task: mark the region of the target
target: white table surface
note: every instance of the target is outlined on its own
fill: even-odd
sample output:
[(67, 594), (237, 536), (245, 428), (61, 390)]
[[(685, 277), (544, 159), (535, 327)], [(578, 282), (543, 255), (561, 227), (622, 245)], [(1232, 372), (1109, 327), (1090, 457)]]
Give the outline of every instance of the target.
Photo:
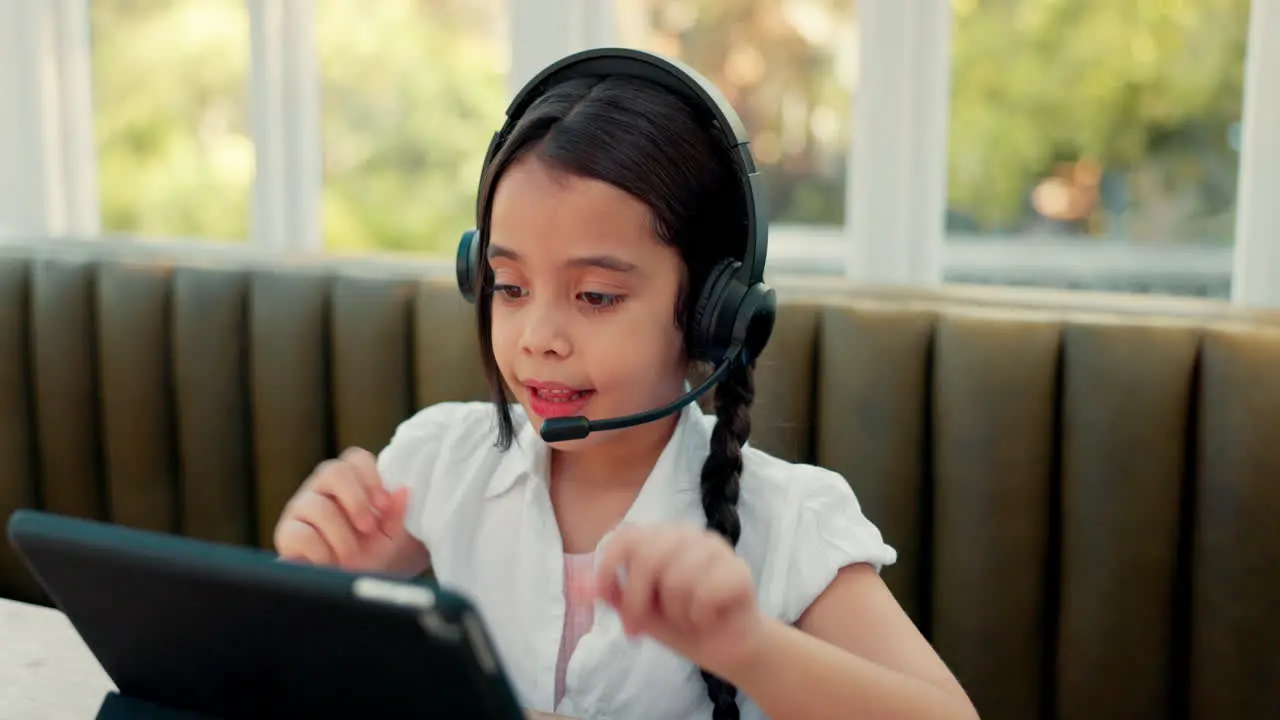
[(56, 610), (0, 598), (0, 718), (7, 720), (69, 720), (92, 719), (107, 692), (116, 688), (110, 679), (63, 614)]

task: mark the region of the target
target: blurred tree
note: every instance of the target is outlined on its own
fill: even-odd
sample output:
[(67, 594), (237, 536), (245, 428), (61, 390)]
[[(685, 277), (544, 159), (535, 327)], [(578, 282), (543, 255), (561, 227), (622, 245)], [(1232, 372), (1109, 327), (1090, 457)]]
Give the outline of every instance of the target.
[(1110, 0), (953, 0), (955, 15), (950, 152), (950, 202), (984, 230), (1023, 230), (1036, 222), (1034, 190), (1041, 190), (1039, 200), (1071, 217), (1073, 198), (1061, 193), (1095, 193), (1084, 214), (1068, 229), (1095, 234), (1121, 234), (1133, 239), (1232, 238), (1237, 156), (1228, 139), (1233, 125), (1240, 120), (1249, 0), (1114, 1)]
[(90, 8), (96, 137), (103, 227), (106, 232), (158, 236), (240, 240), (247, 236), (250, 189), (253, 175), (253, 151), (247, 127), (248, 18), (243, 0), (92, 0)]
[[(459, 233), (473, 224), (474, 193), (485, 148), (505, 109), (505, 41), (501, 0), (381, 0), (375, 3), (318, 0), (316, 39), (321, 71), (324, 166), (323, 217), (327, 247), (338, 249), (409, 249), (433, 252), (449, 252)], [(151, 236), (233, 239), (247, 237), (254, 152), (247, 127), (249, 30), (244, 0), (92, 0), (95, 117), (105, 230)]]
[[(1227, 138), (1240, 115), (1249, 0), (1196, 0), (1124, 2), (1101, 0), (955, 0), (950, 161), (951, 226), (972, 231), (1025, 230), (1039, 226), (1058, 231), (1122, 234), (1136, 239), (1231, 238), (1237, 157)], [(679, 57), (710, 77), (736, 106), (753, 135), (757, 158), (765, 170), (776, 221), (839, 223), (843, 216), (849, 99), (855, 88), (857, 34), (853, 3), (843, 0), (620, 0), (619, 31), (628, 42)], [(832, 142), (822, 143), (818, 130), (825, 124), (835, 129)]]
[(506, 72), (508, 41), (503, 24), (504, 0), (381, 0), (367, 4), (342, 0), (317, 1), (317, 41), (322, 80), (322, 113), (325, 161), (323, 215), (327, 248), (339, 250), (389, 249), (452, 253), (461, 232), (474, 225), (475, 196), (484, 155), (493, 132), (501, 125), (507, 101)]
[[(1248, 0), (952, 0), (956, 12), (950, 148), (950, 217), (976, 231), (1022, 231), (1037, 228), (1154, 239), (1231, 237), (1237, 157), (1227, 138), (1240, 115)], [(339, 249), (407, 249), (450, 253), (459, 231), (471, 225), (480, 161), (505, 104), (507, 53), (504, 0), (317, 0), (317, 44), (321, 62), (325, 172), (323, 210), (327, 245)], [(92, 0), (96, 121), (105, 227), (110, 231), (205, 238), (243, 238), (247, 233), (253, 150), (246, 127), (248, 23), (243, 0)], [(858, 70), (855, 0), (617, 0), (619, 41), (682, 58), (717, 84), (745, 119), (768, 186), (772, 217), (779, 222), (842, 223), (850, 111)]]
[(733, 105), (751, 134), (753, 154), (765, 180), (771, 219), (778, 222), (839, 225), (843, 222), (852, 92), (856, 81), (856, 30), (854, 0), (618, 0), (617, 29), (622, 43), (681, 59), (715, 84)]

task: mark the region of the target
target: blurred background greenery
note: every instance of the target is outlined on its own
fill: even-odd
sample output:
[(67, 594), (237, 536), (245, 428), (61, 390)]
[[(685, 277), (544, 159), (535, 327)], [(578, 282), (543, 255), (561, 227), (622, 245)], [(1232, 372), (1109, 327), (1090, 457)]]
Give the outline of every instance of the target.
[[(1137, 243), (1231, 243), (1248, 0), (955, 0), (948, 227), (957, 238), (1013, 234), (1115, 239)], [(327, 249), (451, 253), (459, 231), (473, 224), (474, 193), (483, 153), (506, 105), (509, 43), (505, 0), (316, 0), (316, 38), (322, 86), (323, 222)], [(95, 113), (104, 232), (236, 241), (246, 240), (254, 160), (248, 125), (249, 26), (244, 0), (91, 0)], [(856, 2), (852, 0), (617, 0), (617, 42), (679, 57), (710, 77), (737, 107), (753, 136), (755, 154), (766, 175), (775, 222), (836, 226), (844, 222), (851, 109), (860, 74), (876, 70), (858, 67)]]

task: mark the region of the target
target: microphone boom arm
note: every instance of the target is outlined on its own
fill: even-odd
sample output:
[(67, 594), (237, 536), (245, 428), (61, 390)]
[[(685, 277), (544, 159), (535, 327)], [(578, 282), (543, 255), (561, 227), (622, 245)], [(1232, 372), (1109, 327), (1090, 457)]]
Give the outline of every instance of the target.
[(680, 410), (697, 399), (722, 379), (735, 362), (742, 360), (743, 343), (734, 343), (726, 355), (726, 359), (699, 385), (666, 405), (636, 414), (599, 420), (590, 420), (581, 416), (545, 419), (542, 424), (540, 434), (544, 441), (551, 443), (584, 438), (592, 432), (615, 430), (655, 421)]

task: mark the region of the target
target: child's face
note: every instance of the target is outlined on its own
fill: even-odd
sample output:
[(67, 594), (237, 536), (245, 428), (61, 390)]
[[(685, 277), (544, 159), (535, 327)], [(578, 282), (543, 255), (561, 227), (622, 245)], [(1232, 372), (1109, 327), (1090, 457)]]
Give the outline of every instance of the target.
[[(678, 251), (656, 239), (648, 208), (639, 200), (608, 184), (552, 171), (528, 155), (505, 172), (496, 190), (491, 211), (489, 256), (495, 280), (491, 335), (497, 364), (509, 389), (538, 428), (546, 417), (577, 415), (598, 419), (640, 412), (669, 402), (681, 392), (686, 370), (683, 336), (676, 325), (675, 308), (684, 270)], [(603, 433), (556, 446), (565, 449), (596, 442), (616, 433)]]

